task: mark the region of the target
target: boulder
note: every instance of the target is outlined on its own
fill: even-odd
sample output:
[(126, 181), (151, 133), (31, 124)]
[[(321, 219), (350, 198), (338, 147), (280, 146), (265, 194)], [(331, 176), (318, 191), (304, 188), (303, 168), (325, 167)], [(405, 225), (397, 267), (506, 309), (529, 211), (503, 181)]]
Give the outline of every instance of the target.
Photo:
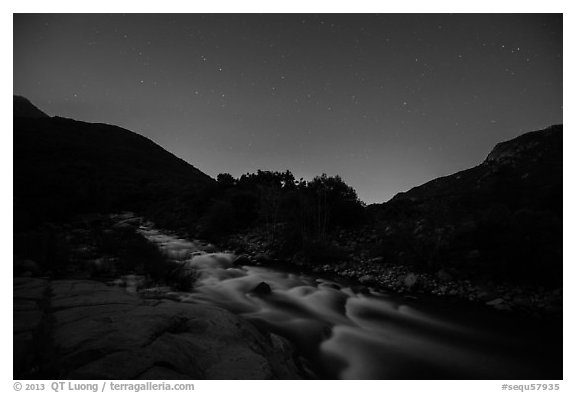
[(248, 255), (242, 254), (243, 255), (238, 255), (233, 261), (233, 265), (238, 266), (246, 265), (252, 263)]
[(370, 283), (374, 283), (376, 280), (375, 276), (368, 274), (367, 275), (363, 275), (363, 276), (359, 278), (359, 282), (365, 284)]
[(404, 279), (404, 285), (407, 287), (405, 288), (411, 289), (415, 286), (418, 280), (416, 274), (412, 273), (410, 273), (406, 275)]
[(271, 262), (272, 259), (269, 253), (258, 253), (254, 255), (254, 260), (259, 264), (265, 264)]
[(493, 306), (497, 306), (503, 304), (505, 302), (504, 299), (500, 298), (497, 298), (490, 301), (486, 302), (486, 305)]
[(250, 292), (261, 295), (266, 295), (271, 293), (272, 291), (270, 285), (265, 282), (261, 282)]

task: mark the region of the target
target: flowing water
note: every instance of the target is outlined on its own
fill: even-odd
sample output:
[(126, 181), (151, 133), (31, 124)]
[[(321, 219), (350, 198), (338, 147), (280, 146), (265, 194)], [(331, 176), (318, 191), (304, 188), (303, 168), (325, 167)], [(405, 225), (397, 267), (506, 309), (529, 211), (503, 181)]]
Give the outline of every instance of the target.
[[(360, 291), (355, 287), (343, 283), (269, 267), (233, 266), (234, 254), (203, 252), (201, 243), (178, 238), (144, 225), (139, 230), (147, 239), (155, 243), (171, 257), (190, 267), (197, 269), (200, 275), (194, 290), (180, 295), (181, 302), (213, 304), (224, 308), (249, 320), (258, 327), (270, 331), (287, 338), (310, 364), (316, 378), (337, 379), (562, 379), (562, 326), (509, 316), (477, 305), (449, 303), (425, 297), (411, 298), (379, 292), (366, 288)], [(271, 287), (271, 292), (259, 294), (252, 290), (263, 281)]]

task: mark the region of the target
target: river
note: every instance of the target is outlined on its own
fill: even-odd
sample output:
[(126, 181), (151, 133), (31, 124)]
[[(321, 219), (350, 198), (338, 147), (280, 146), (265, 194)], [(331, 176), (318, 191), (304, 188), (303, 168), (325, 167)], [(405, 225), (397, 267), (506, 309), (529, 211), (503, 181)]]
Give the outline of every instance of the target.
[[(548, 322), (499, 312), (480, 305), (459, 303), (422, 296), (402, 296), (281, 269), (252, 266), (233, 266), (235, 255), (226, 253), (205, 253), (201, 242), (177, 237), (161, 231), (150, 225), (142, 225), (138, 231), (174, 259), (199, 272), (199, 277), (193, 291), (179, 294), (181, 302), (213, 304), (246, 318), (259, 328), (273, 332), (288, 339), (307, 362), (315, 378), (328, 379), (562, 379), (562, 330), (561, 321)], [(271, 293), (258, 293), (252, 290), (264, 281), (271, 287)]]

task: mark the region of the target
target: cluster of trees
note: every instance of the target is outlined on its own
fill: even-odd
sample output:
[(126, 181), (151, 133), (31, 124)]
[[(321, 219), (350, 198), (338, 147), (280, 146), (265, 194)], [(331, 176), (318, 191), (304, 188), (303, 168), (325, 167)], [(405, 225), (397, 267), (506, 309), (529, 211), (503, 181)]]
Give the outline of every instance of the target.
[(325, 174), (315, 177), (312, 181), (296, 180), (291, 172), (265, 171), (259, 170), (254, 173), (235, 178), (226, 172), (217, 176), (217, 184), (212, 188), (208, 207), (200, 219), (201, 234), (208, 237), (218, 237), (243, 228), (257, 225), (264, 228), (272, 243), (280, 238), (284, 242), (288, 241), (295, 247), (299, 247), (304, 240), (323, 241), (335, 226), (348, 227), (360, 224), (364, 221), (364, 204), (359, 199), (354, 189), (348, 185), (338, 176), (329, 176)]

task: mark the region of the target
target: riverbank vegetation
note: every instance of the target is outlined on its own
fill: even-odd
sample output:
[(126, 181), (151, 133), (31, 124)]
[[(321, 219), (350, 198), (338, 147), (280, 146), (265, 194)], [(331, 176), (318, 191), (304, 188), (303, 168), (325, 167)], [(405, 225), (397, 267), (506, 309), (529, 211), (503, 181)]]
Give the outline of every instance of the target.
[(184, 270), (181, 264), (172, 260), (155, 245), (150, 242), (136, 230), (141, 220), (135, 217), (123, 219), (113, 216), (98, 214), (76, 216), (76, 220), (63, 224), (45, 224), (30, 230), (16, 233), (14, 237), (14, 274), (21, 275), (46, 276), (55, 278), (94, 279), (104, 281), (116, 280), (124, 276), (139, 276), (139, 286), (168, 285), (177, 290), (189, 290), (196, 279), (195, 272), (188, 268)]

